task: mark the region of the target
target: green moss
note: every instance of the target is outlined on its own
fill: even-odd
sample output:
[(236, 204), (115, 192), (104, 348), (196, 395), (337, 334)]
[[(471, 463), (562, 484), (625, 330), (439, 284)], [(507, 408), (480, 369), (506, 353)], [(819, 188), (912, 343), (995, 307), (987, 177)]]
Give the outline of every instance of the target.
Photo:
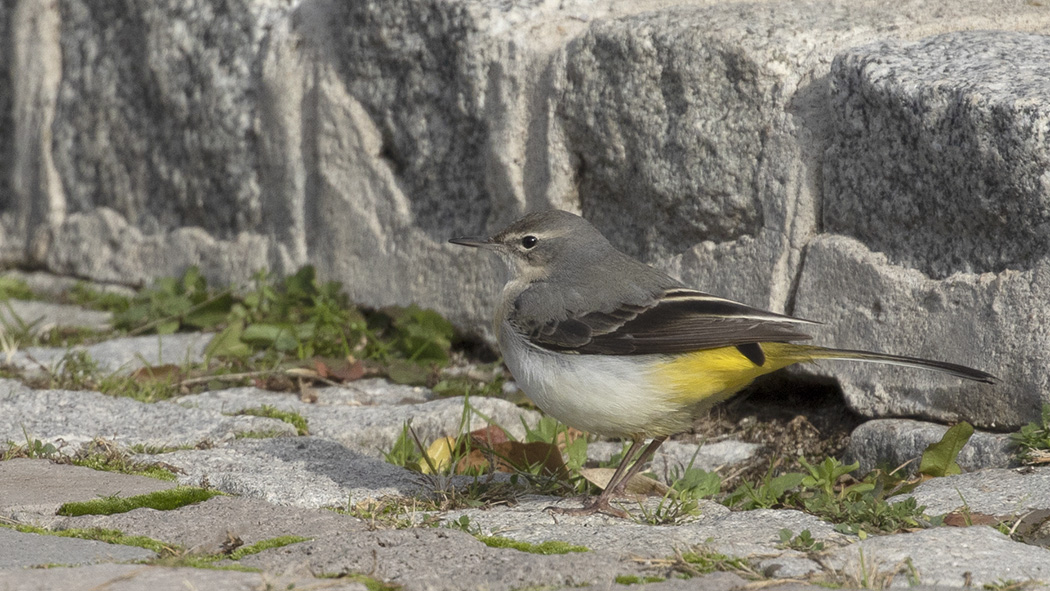
[(289, 411), (283, 411), (269, 405), (262, 405), (264, 406), (244, 409), (234, 414), (239, 415), (247, 415), (278, 419), (295, 426), (299, 436), (308, 435), (308, 427), (306, 419), (301, 415), (297, 413)]
[(163, 542), (144, 536), (128, 536), (119, 530), (99, 528), (77, 528), (53, 531), (38, 527), (26, 525), (16, 525), (11, 527), (20, 532), (100, 541), (106, 543), (139, 547), (161, 554), (170, 554), (176, 551), (174, 547)]
[(239, 560), (243, 557), (259, 553), (266, 550), (285, 546), (310, 540), (310, 538), (289, 535), (287, 536), (281, 536), (261, 541), (251, 545), (242, 547), (237, 549), (227, 557), (232, 560)]
[(615, 583), (623, 585), (629, 585), (645, 583), (652, 583), (661, 582), (665, 580), (663, 577), (655, 576), (650, 576), (640, 577), (636, 575), (620, 575), (615, 578)]
[(524, 552), (544, 555), (561, 554), (566, 554), (572, 552), (585, 552), (590, 550), (583, 546), (573, 545), (566, 542), (558, 541), (547, 541), (539, 544), (535, 544), (514, 540), (499, 536), (476, 536), (478, 540), (490, 547), (499, 548), (509, 548)]
[(92, 515), (108, 515), (127, 512), (138, 508), (145, 507), (160, 510), (172, 510), (184, 506), (201, 502), (220, 494), (216, 491), (192, 487), (178, 487), (170, 489), (131, 497), (108, 497), (81, 502), (66, 503), (59, 508), (58, 515), (69, 516)]
[(69, 463), (98, 470), (145, 476), (165, 481), (176, 481), (176, 475), (171, 471), (156, 464), (140, 463), (129, 461), (126, 456), (115, 457), (107, 454), (93, 454), (82, 457), (73, 457)]

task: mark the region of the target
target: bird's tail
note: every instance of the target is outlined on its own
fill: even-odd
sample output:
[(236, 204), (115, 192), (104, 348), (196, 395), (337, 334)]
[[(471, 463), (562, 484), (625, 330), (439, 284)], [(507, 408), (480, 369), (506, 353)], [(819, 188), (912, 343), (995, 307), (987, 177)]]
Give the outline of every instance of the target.
[(960, 378), (986, 383), (996, 383), (1000, 380), (989, 373), (958, 364), (912, 357), (877, 353), (859, 350), (827, 348), (817, 346), (782, 343), (777, 345), (783, 346), (783, 355), (796, 358), (800, 361), (812, 361), (824, 359), (835, 360), (850, 360), (879, 363), (933, 370), (947, 373)]

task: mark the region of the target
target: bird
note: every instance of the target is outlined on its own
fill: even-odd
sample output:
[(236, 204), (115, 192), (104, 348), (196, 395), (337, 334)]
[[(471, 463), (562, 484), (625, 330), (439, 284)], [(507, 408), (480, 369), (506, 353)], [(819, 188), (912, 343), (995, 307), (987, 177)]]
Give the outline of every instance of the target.
[(667, 274), (620, 251), (589, 221), (570, 212), (555, 209), (531, 212), (489, 237), (461, 237), (449, 239), (453, 244), (493, 251), (510, 271), (496, 307), (493, 329), (504, 361), (520, 389), (545, 413), (578, 430), (632, 441), (610, 481), (597, 498), (581, 508), (547, 508), (561, 513), (627, 515), (610, 504), (670, 436), (688, 430), (698, 416), (747, 387), (755, 378), (797, 363), (828, 359), (876, 362), (938, 371), (976, 382), (995, 383), (998, 379), (989, 373), (952, 363), (859, 350), (831, 348), (795, 342), (813, 338), (807, 331), (818, 323), (768, 311), (693, 289)]

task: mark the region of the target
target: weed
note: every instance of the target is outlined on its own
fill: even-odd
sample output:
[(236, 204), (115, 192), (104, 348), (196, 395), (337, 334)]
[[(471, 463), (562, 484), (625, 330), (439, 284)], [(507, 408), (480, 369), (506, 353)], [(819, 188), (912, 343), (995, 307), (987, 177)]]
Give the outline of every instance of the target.
[(797, 535), (793, 535), (791, 530), (784, 528), (778, 532), (780, 542), (779, 547), (804, 552), (817, 552), (822, 551), (825, 547), (824, 543), (816, 541), (808, 529), (804, 530)]
[(55, 463), (76, 465), (102, 471), (107, 471), (146, 476), (162, 480), (172, 481), (176, 478), (170, 466), (158, 463), (140, 462), (132, 460), (127, 452), (122, 451), (111, 443), (100, 438), (83, 445), (73, 454), (61, 453), (59, 449), (50, 443), (44, 443), (37, 439), (31, 439), (24, 429), (27, 444), (20, 446), (9, 443), (8, 448), (0, 457), (0, 461), (14, 458), (47, 459)]
[(939, 441), (929, 445), (921, 456), (919, 469), (919, 473), (931, 477), (941, 477), (961, 473), (961, 468), (955, 459), (972, 435), (975, 429), (968, 423), (964, 421), (950, 427)]
[(192, 487), (178, 487), (151, 493), (129, 497), (120, 497), (112, 496), (81, 502), (72, 502), (63, 504), (56, 514), (64, 516), (99, 515), (108, 515), (127, 512), (138, 508), (145, 507), (160, 510), (172, 510), (184, 506), (204, 501), (221, 493), (215, 491)]
[(1024, 464), (1033, 464), (1050, 463), (1050, 404), (1043, 404), (1040, 419), (1023, 426), (1018, 432), (1011, 434), (1011, 439), (1017, 446), (1016, 454), (1019, 461)]
[(688, 577), (692, 577), (715, 572), (729, 571), (752, 577), (758, 577), (756, 573), (745, 559), (728, 556), (700, 546), (688, 552), (677, 552), (670, 565), (675, 570)]
[(0, 460), (6, 460), (14, 458), (45, 459), (49, 459), (58, 454), (59, 449), (50, 442), (45, 443), (38, 439), (33, 439), (23, 425), (22, 430), (26, 442), (24, 446), (20, 446), (16, 445), (12, 442), (8, 442), (8, 449), (0, 456)]
[(673, 490), (669, 490), (659, 501), (655, 507), (649, 508), (645, 502), (639, 502), (639, 515), (632, 515), (632, 519), (639, 523), (651, 525), (677, 525), (687, 523), (695, 519), (700, 513), (699, 506), (696, 499), (676, 495)]
[(418, 497), (384, 497), (379, 499), (366, 499), (355, 503), (349, 501), (346, 508), (335, 509), (337, 512), (355, 517), (365, 522), (371, 530), (384, 529), (403, 529), (420, 525), (417, 515), (427, 511), (439, 511), (441, 507), (437, 501)]
[(264, 405), (260, 407), (243, 409), (234, 414), (239, 415), (246, 415), (278, 419), (292, 425), (296, 428), (298, 435), (303, 436), (308, 435), (308, 429), (307, 420), (301, 415), (292, 411), (283, 411), (269, 405)]
[(744, 510), (756, 509), (760, 508), (765, 509), (772, 508), (783, 504), (789, 492), (798, 487), (805, 478), (805, 474), (797, 473), (787, 473), (773, 477), (773, 468), (772, 464), (763, 477), (762, 481), (754, 485), (746, 481), (724, 499), (723, 503), (727, 506)]
[(131, 298), (120, 294), (98, 290), (83, 282), (78, 282), (64, 295), (69, 303), (91, 309), (116, 313), (123, 313), (131, 307)]
[(720, 492), (722, 481), (720, 476), (715, 472), (709, 472), (705, 470), (692, 467), (692, 459), (690, 465), (686, 467), (679, 476), (677, 469), (672, 472), (671, 488), (678, 492), (678, 496), (697, 500), (714, 496)]

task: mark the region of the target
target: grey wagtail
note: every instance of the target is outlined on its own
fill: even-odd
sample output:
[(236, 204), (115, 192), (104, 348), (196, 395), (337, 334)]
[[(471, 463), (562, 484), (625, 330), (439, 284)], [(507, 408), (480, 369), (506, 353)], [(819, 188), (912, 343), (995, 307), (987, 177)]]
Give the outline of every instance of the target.
[[(598, 498), (583, 508), (559, 512), (625, 514), (608, 503), (642, 467), (669, 436), (689, 429), (695, 417), (744, 388), (757, 377), (799, 362), (832, 359), (869, 361), (937, 370), (965, 379), (994, 383), (998, 379), (987, 373), (956, 364), (909, 357), (790, 343), (811, 338), (803, 329), (816, 323), (770, 312), (693, 290), (662, 272), (619, 252), (589, 221), (565, 211), (551, 210), (526, 215), (489, 238), (454, 238), (451, 243), (495, 251), (509, 267), (510, 277), (503, 290), (495, 317), (495, 331), (505, 362), (519, 386), (541, 410), (570, 426), (592, 433), (633, 440), (609, 483)], [(646, 437), (654, 438), (643, 450), (640, 446)]]

